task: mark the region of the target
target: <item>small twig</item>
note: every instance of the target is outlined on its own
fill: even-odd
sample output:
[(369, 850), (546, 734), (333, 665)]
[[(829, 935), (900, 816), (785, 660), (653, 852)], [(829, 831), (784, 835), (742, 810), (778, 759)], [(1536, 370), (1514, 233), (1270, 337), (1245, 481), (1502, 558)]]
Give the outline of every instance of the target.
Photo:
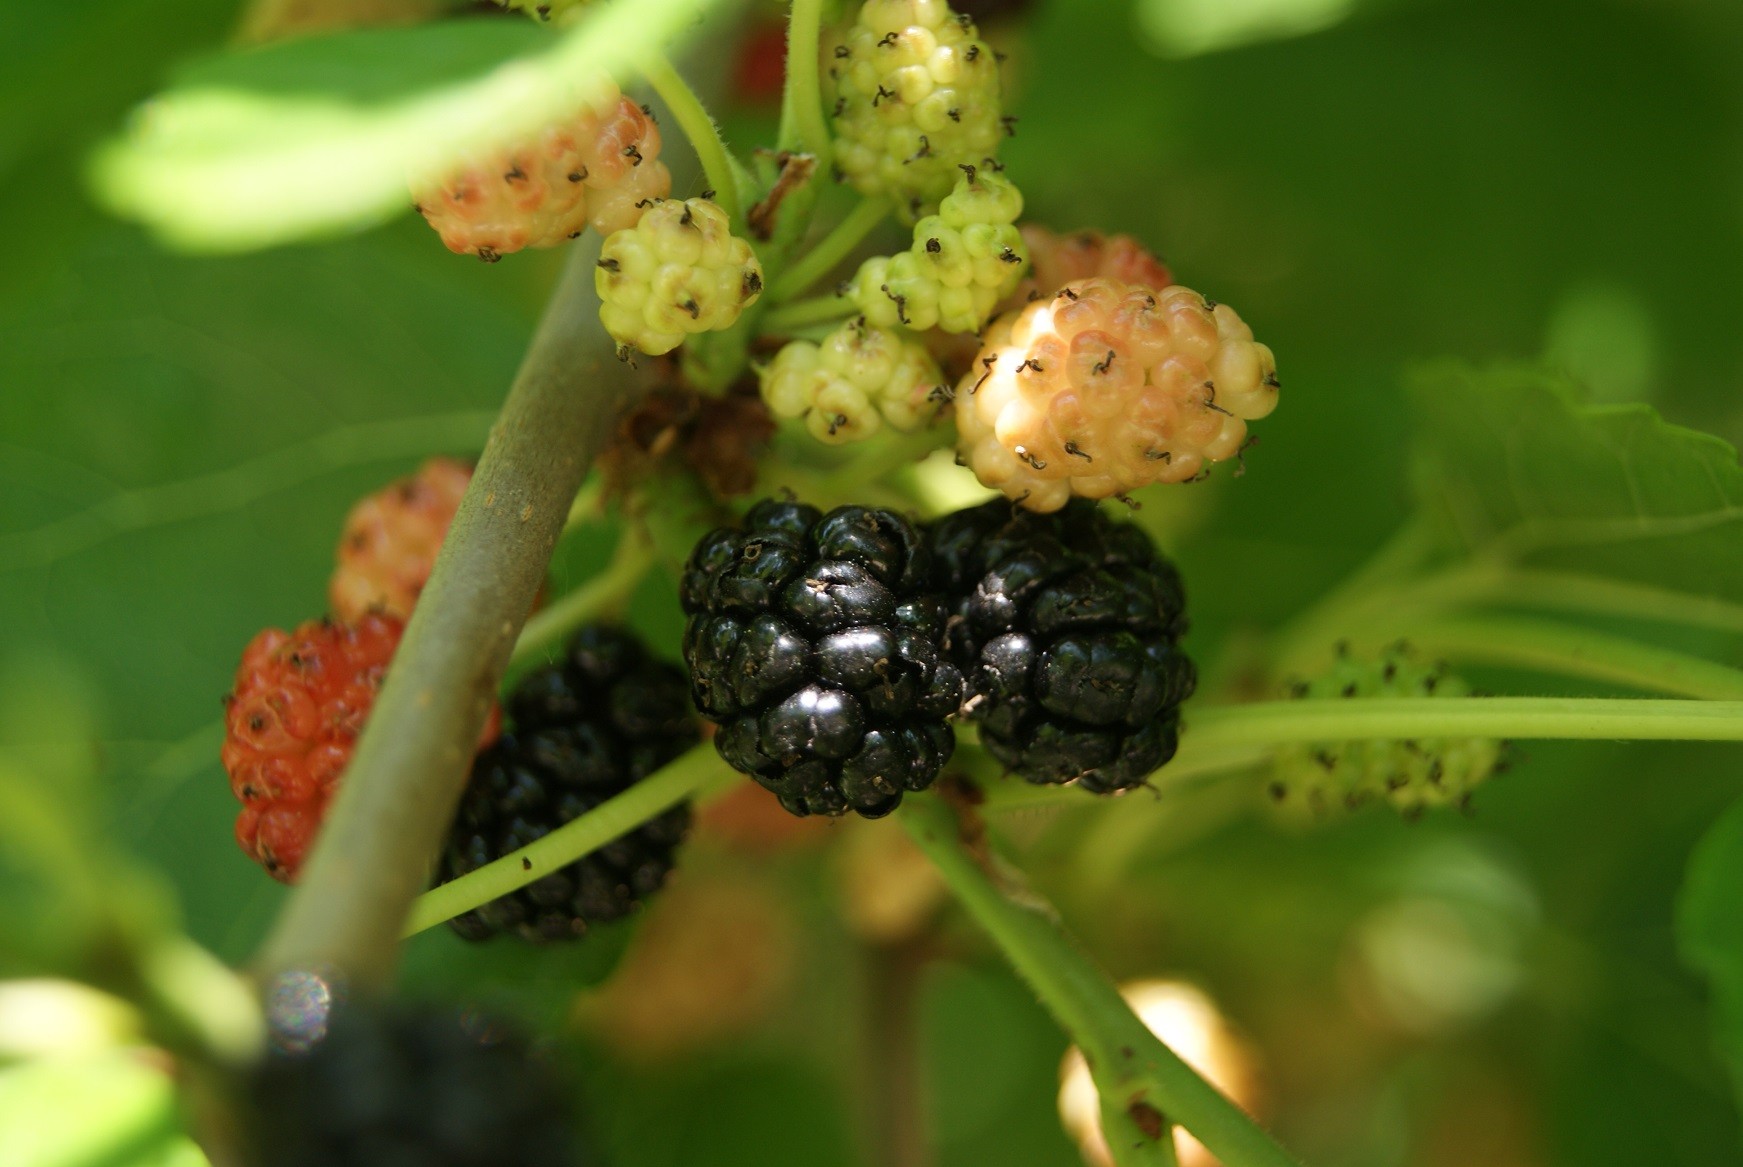
[(1158, 1145), (1173, 1138), (1167, 1124), (1177, 1122), (1195, 1135), (1227, 1167), (1294, 1167), (1295, 1160), (1236, 1105), (1205, 1080), (1154, 1035), (1061, 924), (1051, 906), (1028, 887), (1021, 874), (994, 855), (979, 861), (960, 840), (961, 826), (951, 806), (935, 796), (921, 795), (906, 800), (897, 815), (971, 917), (985, 930), (1084, 1054), (1104, 1102), (1104, 1125), (1116, 1163), (1124, 1167), (1166, 1163), (1167, 1152)]
[(824, 115), (819, 65), (823, 0), (792, 0), (787, 40), (787, 71), (777, 143), (782, 150), (808, 152), (820, 160), (827, 160), (832, 148), (831, 136)]
[(766, 334), (782, 334), (791, 329), (844, 319), (855, 311), (854, 301), (846, 296), (827, 295), (790, 302), (768, 312), (761, 320), (761, 330)]
[(643, 75), (679, 123), (701, 163), (715, 201), (735, 225), (738, 221), (741, 204), (738, 170), (716, 124), (696, 94), (664, 54), (652, 54), (641, 62)]
[(773, 304), (778, 305), (801, 293), (825, 275), (850, 254), (867, 235), (883, 222), (890, 212), (890, 202), (882, 199), (863, 199), (821, 240), (792, 266), (778, 276), (770, 285), (767, 294)]
[(738, 779), (721, 759), (711, 743), (704, 742), (625, 791), (531, 844), (423, 894), (413, 906), (404, 931), (408, 937), (514, 891), (586, 855), (687, 799), (696, 797), (715, 785)]
[(378, 987), (389, 978), (405, 914), (423, 887), (460, 795), (480, 731), (579, 485), (593, 456), (608, 439), (619, 411), (644, 388), (615, 356), (594, 312), (593, 274), (597, 237), (574, 247), (438, 557), (301, 880), (256, 960), (264, 974), (295, 967), (324, 967), (365, 987)]

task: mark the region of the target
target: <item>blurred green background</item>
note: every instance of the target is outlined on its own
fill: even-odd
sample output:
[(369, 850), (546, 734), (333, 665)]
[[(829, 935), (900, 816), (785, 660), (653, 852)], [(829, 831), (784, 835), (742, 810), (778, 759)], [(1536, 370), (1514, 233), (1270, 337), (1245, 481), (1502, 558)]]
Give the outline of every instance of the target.
[[(1242, 477), (1198, 489), (1175, 517), (1201, 659), (1300, 610), (1367, 556), (1404, 518), (1412, 422), (1402, 377), (1425, 357), (1548, 358), (1577, 374), (1598, 401), (1648, 400), (1675, 422), (1743, 439), (1743, 9), (1725, 0), (1140, 0), (1140, 4), (1059, 0), (989, 25), (1008, 52), (1020, 130), (1005, 155), (1034, 219), (1138, 234), (1191, 285), (1234, 305), (1277, 353), (1286, 391)], [(351, 238), (231, 258), (181, 257), (91, 206), (82, 176), (85, 157), (178, 61), (222, 45), (238, 14), (218, 0), (96, 0), (0, 5), (0, 654), (13, 703), (49, 668), (78, 677), (100, 728), (101, 801), (116, 836), (174, 885), (191, 935), (229, 961), (244, 960), (283, 894), (230, 841), (234, 804), (216, 760), (218, 700), (250, 635), (320, 613), (335, 531), (351, 501), (434, 452), (475, 452), (513, 371), (557, 262), (545, 253), (485, 266), (447, 254), (415, 215)], [(1711, 1041), (1704, 986), (1676, 960), (1672, 906), (1691, 845), (1743, 787), (1734, 751), (1599, 744), (1530, 746), (1516, 770), (1482, 793), (1474, 818), (1365, 816), (1309, 835), (1281, 832), (1227, 792), (1014, 822), (1011, 834), (1071, 924), (1118, 977), (1182, 976), (1206, 988), (1255, 1051), (1265, 1117), (1307, 1162), (1344, 1165), (1717, 1164), (1743, 1161), (1734, 1097)], [(914, 945), (874, 943), (840, 921), (847, 827), (771, 854), (708, 835), (683, 879), (691, 920), (743, 919), (714, 943), (750, 949), (740, 1018), (657, 1040), (604, 1023), (554, 974), (509, 1004), (575, 1022), (601, 1138), (623, 1166), (868, 1163), (866, 1106), (877, 1099), (873, 1000), (914, 990), (927, 1133), (940, 1165), (1076, 1163), (1053, 1104), (1064, 1039), (993, 953), (949, 917), (927, 933), (919, 968), (887, 969)], [(441, 934), (413, 943), (411, 976), (434, 989), (481, 983), (478, 959)], [(606, 532), (566, 547), (555, 583), (565, 588), (600, 558)], [(624, 938), (600, 935), (576, 961), (576, 978), (601, 973)], [(739, 145), (768, 130), (768, 109), (723, 109)], [(670, 587), (650, 584), (637, 621), (670, 630)], [(664, 982), (631, 956), (608, 994)], [(740, 917), (705, 898), (712, 885), (735, 890)], [(1531, 677), (1475, 678), (1528, 694)]]

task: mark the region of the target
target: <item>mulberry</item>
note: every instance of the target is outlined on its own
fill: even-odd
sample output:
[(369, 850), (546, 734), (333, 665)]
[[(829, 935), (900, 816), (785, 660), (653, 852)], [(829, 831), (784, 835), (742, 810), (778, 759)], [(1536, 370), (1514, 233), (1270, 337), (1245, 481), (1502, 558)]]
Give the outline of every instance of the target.
[(892, 512), (849, 506), (823, 514), (808, 505), (768, 500), (752, 508), (740, 529), (716, 529), (697, 544), (680, 583), (688, 619), (684, 651), (696, 706), (721, 726), (714, 742), (724, 760), (772, 791), (793, 814), (882, 816), (896, 808), (904, 793), (930, 787), (955, 746), (947, 719), (961, 703), (961, 674), (940, 652), (944, 615), (942, 598), (930, 588), (930, 556), (909, 521)]
[(1264, 417), (1276, 407), (1279, 385), (1271, 350), (1258, 342), (1234, 310), (1177, 284), (1157, 291), (1100, 277), (1067, 283), (1056, 296), (1002, 317), (989, 330), (975, 367), (962, 377), (956, 396), (960, 454), (982, 483), (1039, 512), (1058, 510), (1072, 495), (1099, 500), (1157, 482), (1180, 482), (1195, 478), (1211, 463), (1234, 457), (1247, 443), (1247, 420)]
[(1187, 625), (1181, 577), (1138, 527), (1108, 519), (1091, 502), (1074, 501), (1055, 514), (1039, 515), (997, 500), (940, 519), (927, 534), (951, 607), (947, 649), (967, 675), (966, 713), (979, 725), (982, 743), (995, 758), (1029, 781), (1040, 784), (1078, 783), (1091, 792), (1107, 795), (1139, 785), (1176, 752), (1180, 705), (1195, 688), (1195, 669), (1178, 645)]

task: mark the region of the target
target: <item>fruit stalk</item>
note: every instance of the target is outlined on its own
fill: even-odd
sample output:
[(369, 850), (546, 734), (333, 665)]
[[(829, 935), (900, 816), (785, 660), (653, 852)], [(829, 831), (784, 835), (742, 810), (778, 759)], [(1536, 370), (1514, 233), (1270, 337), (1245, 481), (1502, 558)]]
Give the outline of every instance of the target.
[(425, 882), (460, 795), (479, 733), (583, 476), (622, 408), (640, 394), (644, 386), (613, 353), (598, 323), (592, 287), (597, 243), (577, 242), (528, 350), (422, 595), (302, 878), (255, 961), (264, 975), (291, 968), (327, 968), (363, 988), (379, 987), (389, 978), (406, 914)]
[(964, 828), (980, 824), (960, 821), (949, 804), (938, 797), (916, 796), (896, 812), (914, 840), (929, 857), (964, 908), (991, 937), (1088, 1059), (1102, 1098), (1109, 1145), (1120, 1167), (1167, 1162), (1166, 1153), (1157, 1145), (1170, 1138), (1169, 1122), (1177, 1122), (1194, 1135), (1227, 1167), (1294, 1167), (1296, 1161), (1250, 1118), (1167, 1047), (1139, 1019), (1115, 987), (1063, 927), (1050, 905), (1027, 886), (1018, 872), (996, 855), (982, 832), (965, 841)]

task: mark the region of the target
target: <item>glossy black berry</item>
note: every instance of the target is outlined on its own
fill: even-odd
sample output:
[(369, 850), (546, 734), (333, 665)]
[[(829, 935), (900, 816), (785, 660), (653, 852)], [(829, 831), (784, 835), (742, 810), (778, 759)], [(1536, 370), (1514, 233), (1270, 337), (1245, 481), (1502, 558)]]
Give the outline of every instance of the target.
[(1112, 521), (1088, 501), (1074, 501), (1052, 515), (1014, 509), (1002, 499), (945, 517), (927, 532), (936, 567), (952, 606), (945, 647), (963, 669), (968, 683), (967, 714), (980, 725), (982, 743), (996, 758), (1032, 783), (1078, 783), (1096, 793), (1110, 793), (1137, 786), (1176, 752), (1180, 704), (1195, 688), (1195, 668), (1177, 645), (1187, 626), (1180, 576), (1135, 525)]
[(246, 1080), (248, 1167), (383, 1167), (391, 1163), (423, 1167), (575, 1167), (582, 1162), (570, 1124), (561, 1082), (519, 1037), (470, 1013), (378, 1003), (346, 1003), (311, 1027), (306, 1017), (296, 1040), (283, 1034)]
[[(574, 636), (561, 663), (530, 673), (506, 702), (509, 725), (498, 741), (478, 755), (443, 857), (442, 880), (452, 880), (532, 842), (622, 792), (684, 751), (699, 739), (680, 670), (650, 657), (635, 636), (615, 628), (587, 627)], [(579, 860), (450, 922), (465, 938), (479, 941), (508, 930), (534, 941), (562, 940), (583, 934), (588, 925), (621, 918), (663, 885), (690, 820), (686, 803), (669, 810)]]
[(792, 814), (882, 816), (897, 807), (903, 794), (930, 787), (955, 746), (947, 720), (961, 703), (961, 673), (940, 651), (944, 623), (943, 599), (930, 588), (931, 558), (915, 527), (894, 512), (846, 506), (826, 514), (800, 503), (765, 501), (749, 511), (741, 528), (715, 530), (697, 544), (680, 585), (688, 622), (684, 644), (695, 705), (720, 726), (715, 742), (723, 759), (775, 793)]

